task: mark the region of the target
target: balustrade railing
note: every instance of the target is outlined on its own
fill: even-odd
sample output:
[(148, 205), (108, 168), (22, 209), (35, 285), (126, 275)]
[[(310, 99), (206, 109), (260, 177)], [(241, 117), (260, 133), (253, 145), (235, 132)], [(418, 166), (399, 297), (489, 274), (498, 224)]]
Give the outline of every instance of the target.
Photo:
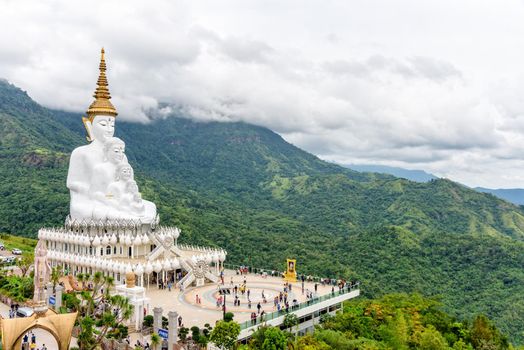
[(326, 300), (332, 299), (341, 295), (347, 294), (355, 290), (359, 289), (360, 282), (356, 282), (351, 284), (348, 284), (338, 290), (336, 290), (327, 294), (310, 299), (304, 302), (298, 304), (294, 306), (290, 306), (288, 310), (283, 309), (262, 315), (257, 315), (257, 317), (251, 320), (246, 321), (240, 324), (241, 331), (243, 330), (263, 323), (279, 317), (285, 316), (286, 314), (293, 313), (297, 311), (313, 305), (317, 304)]

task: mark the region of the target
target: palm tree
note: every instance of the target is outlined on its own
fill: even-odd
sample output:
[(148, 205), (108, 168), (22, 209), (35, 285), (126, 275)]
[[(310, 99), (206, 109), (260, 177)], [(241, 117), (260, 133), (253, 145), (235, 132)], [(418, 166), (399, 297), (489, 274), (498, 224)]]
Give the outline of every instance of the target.
[(156, 350), (158, 345), (161, 343), (161, 339), (159, 335), (155, 333), (154, 332), (151, 336), (151, 345), (152, 345), (154, 350)]
[(59, 282), (59, 281), (63, 274), (62, 271), (62, 266), (56, 266), (52, 268), (51, 274), (51, 278), (50, 278), (53, 285), (53, 293), (56, 293), (56, 286)]

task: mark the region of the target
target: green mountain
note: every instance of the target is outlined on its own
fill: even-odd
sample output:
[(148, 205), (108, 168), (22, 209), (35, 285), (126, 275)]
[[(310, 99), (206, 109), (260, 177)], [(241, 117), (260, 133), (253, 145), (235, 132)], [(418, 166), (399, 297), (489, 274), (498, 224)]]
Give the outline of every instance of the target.
[[(217, 245), (228, 249), (228, 262), (268, 268), (282, 268), (286, 257), (297, 257), (299, 271), (326, 276), (343, 276), (362, 280), (365, 295), (375, 297), (391, 292), (419, 292), (425, 295), (441, 295), (446, 310), (457, 316), (470, 318), (477, 313), (487, 313), (513, 340), (524, 341), (524, 210), (488, 194), (479, 193), (449, 180), (435, 180), (425, 183), (417, 183), (383, 174), (361, 173), (325, 162), (291, 145), (269, 129), (242, 123), (199, 123), (179, 115), (145, 124), (117, 122), (117, 136), (125, 140), (128, 159), (133, 166), (143, 197), (156, 202), (163, 225), (176, 225), (182, 228), (182, 241), (196, 244)], [(65, 185), (69, 152), (86, 141), (79, 114), (49, 110), (38, 105), (19, 89), (5, 82), (0, 82), (0, 232), (34, 237), (39, 227), (61, 225), (68, 212), (69, 196)]]

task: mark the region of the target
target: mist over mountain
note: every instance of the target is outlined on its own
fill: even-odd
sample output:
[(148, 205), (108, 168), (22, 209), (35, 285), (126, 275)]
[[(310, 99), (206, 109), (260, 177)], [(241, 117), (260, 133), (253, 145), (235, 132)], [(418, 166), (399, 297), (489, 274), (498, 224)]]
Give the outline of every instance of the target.
[[(286, 257), (297, 258), (297, 269), (301, 272), (335, 277), (339, 276), (361, 279), (363, 294), (375, 297), (391, 292), (419, 292), (425, 295), (440, 295), (447, 311), (459, 317), (468, 317), (480, 313), (489, 314), (501, 329), (518, 342), (524, 339), (524, 209), (490, 195), (478, 192), (450, 180), (437, 179), (427, 182), (414, 182), (383, 174), (359, 172), (326, 162), (290, 144), (269, 129), (244, 123), (196, 122), (179, 115), (142, 124), (121, 122), (117, 117), (116, 136), (126, 141), (126, 152), (143, 197), (156, 203), (163, 225), (178, 225), (182, 230), (180, 242), (224, 247), (228, 252), (228, 262), (268, 268), (282, 268)], [(74, 148), (86, 142), (80, 114), (50, 110), (38, 105), (19, 89), (5, 82), (0, 82), (0, 224), (0, 232), (34, 237), (41, 226), (61, 226), (68, 212), (69, 194), (65, 186), (69, 155)]]

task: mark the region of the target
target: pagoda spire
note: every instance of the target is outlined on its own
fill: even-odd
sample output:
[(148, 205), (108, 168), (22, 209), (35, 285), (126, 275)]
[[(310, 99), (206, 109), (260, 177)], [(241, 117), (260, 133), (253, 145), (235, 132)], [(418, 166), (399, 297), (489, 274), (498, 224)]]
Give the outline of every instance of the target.
[(115, 117), (117, 116), (117, 112), (115, 108), (110, 101), (111, 97), (108, 87), (108, 83), (106, 75), (105, 51), (103, 47), (101, 50), (101, 57), (99, 67), (99, 76), (97, 82), (97, 88), (96, 88), (93, 96), (95, 100), (89, 107), (87, 111), (87, 116), (91, 123), (96, 115), (107, 115)]

